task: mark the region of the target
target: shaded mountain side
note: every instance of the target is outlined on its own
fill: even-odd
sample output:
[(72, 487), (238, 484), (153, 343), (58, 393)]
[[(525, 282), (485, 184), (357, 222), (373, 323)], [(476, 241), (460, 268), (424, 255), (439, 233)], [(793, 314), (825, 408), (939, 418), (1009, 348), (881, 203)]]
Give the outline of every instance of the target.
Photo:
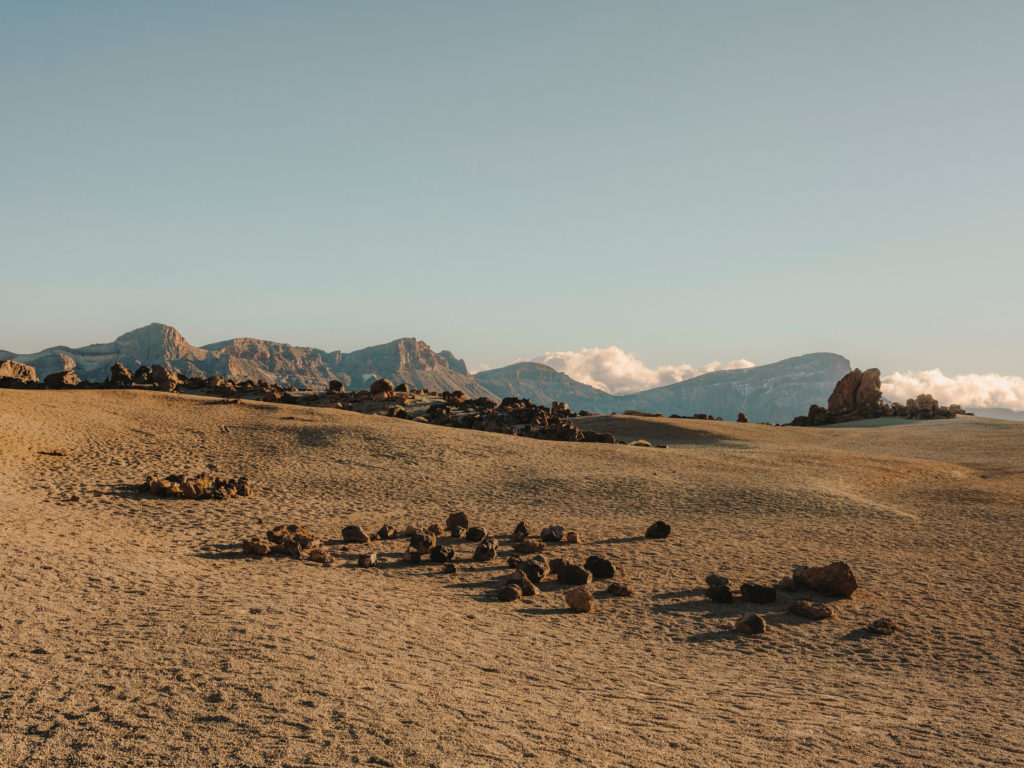
[(763, 422), (787, 423), (797, 416), (805, 414), (812, 403), (826, 401), (838, 381), (851, 370), (851, 363), (840, 355), (829, 353), (812, 353), (769, 364), (742, 369), (713, 372), (666, 386), (617, 398), (621, 410), (627, 409), (688, 415), (702, 413), (734, 420), (741, 411), (752, 421)]
[(619, 407), (616, 396), (577, 381), (567, 375), (541, 363), (525, 362), (510, 365), (502, 368), (478, 372), (474, 377), (500, 398), (509, 397), (527, 398), (539, 404), (547, 405), (554, 401), (567, 402), (574, 411), (585, 410), (603, 413), (609, 413)]
[(123, 334), (112, 342), (78, 348), (52, 347), (33, 354), (7, 354), (9, 358), (35, 366), (39, 377), (58, 371), (72, 370), (85, 381), (101, 381), (110, 376), (110, 366), (119, 361), (130, 369), (158, 365), (187, 376), (220, 376), (237, 381), (253, 380), (312, 389), (325, 388), (331, 380), (339, 380), (348, 388), (362, 389), (371, 378), (386, 378), (418, 388), (437, 390), (461, 390), (473, 397), (493, 397), (492, 393), (469, 375), (464, 362), (447, 351), (436, 353), (425, 343), (412, 338), (405, 338), (349, 353), (329, 352), (320, 349), (246, 338), (233, 339), (200, 347), (192, 345), (173, 327), (155, 323)]

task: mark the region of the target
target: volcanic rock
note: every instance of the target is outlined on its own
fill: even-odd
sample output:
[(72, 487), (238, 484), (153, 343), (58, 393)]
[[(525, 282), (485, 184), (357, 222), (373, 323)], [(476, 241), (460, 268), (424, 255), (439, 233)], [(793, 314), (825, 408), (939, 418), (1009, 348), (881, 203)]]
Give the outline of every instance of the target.
[(496, 540), (488, 538), (481, 541), (474, 552), (473, 559), (479, 562), (483, 562), (491, 560), (496, 557), (498, 544)]
[(430, 559), (432, 562), (443, 563), (453, 560), (455, 553), (452, 547), (444, 545), (437, 545), (430, 550)]
[(591, 593), (583, 587), (576, 587), (567, 591), (565, 595), (566, 603), (573, 612), (580, 613), (593, 611), (594, 599)]
[(592, 573), (581, 565), (574, 563), (568, 563), (563, 565), (558, 574), (558, 581), (564, 584), (575, 585), (583, 585), (591, 582), (593, 578)]
[(612, 578), (616, 572), (615, 566), (607, 559), (603, 557), (592, 555), (585, 560), (584, 568), (592, 573), (595, 579), (605, 579)]
[(712, 572), (705, 579), (706, 584), (710, 587), (721, 585), (729, 586), (729, 579)]
[(704, 591), (707, 598), (714, 602), (725, 604), (732, 603), (734, 599), (732, 592), (727, 584), (719, 584), (709, 587)]
[(456, 527), (466, 529), (470, 528), (467, 514), (464, 512), (457, 512), (449, 515), (444, 526), (447, 530), (451, 530)]
[(735, 628), (738, 632), (749, 635), (761, 634), (765, 632), (767, 628), (767, 624), (763, 618), (756, 614), (747, 614), (736, 620)]
[(834, 615), (833, 609), (829, 606), (821, 603), (816, 603), (806, 600), (799, 600), (788, 606), (788, 611), (793, 614), (805, 618), (818, 620), (830, 618)]
[(776, 601), (776, 588), (747, 582), (741, 585), (740, 592), (742, 599), (749, 602), (760, 603), (768, 603)]
[(858, 586), (855, 578), (849, 565), (843, 561), (836, 561), (827, 566), (817, 567), (808, 567), (800, 566), (795, 569), (793, 575), (794, 582), (807, 588), (825, 595), (841, 597), (850, 597)]
[(564, 538), (565, 532), (564, 527), (557, 525), (553, 525), (542, 529), (540, 536), (543, 541), (550, 542), (559, 542)]
[(668, 524), (662, 521), (658, 521), (649, 526), (645, 533), (645, 537), (651, 539), (661, 539), (666, 538), (669, 536), (671, 528)]
[(343, 528), (341, 532), (342, 540), (346, 543), (367, 543), (371, 540), (366, 533), (359, 525), (348, 525)]
[(496, 596), (501, 602), (510, 602), (518, 600), (524, 595), (521, 589), (517, 584), (512, 583), (508, 583), (499, 589)]
[(475, 526), (467, 528), (466, 535), (466, 539), (472, 541), (481, 541), (487, 537), (487, 533), (486, 529), (480, 526)]
[(521, 521), (515, 528), (511, 537), (513, 542), (520, 542), (524, 540), (529, 536), (531, 532), (525, 521)]
[(882, 618), (871, 622), (865, 627), (870, 633), (881, 635), (890, 635), (899, 630), (899, 625), (893, 620), (889, 618)]

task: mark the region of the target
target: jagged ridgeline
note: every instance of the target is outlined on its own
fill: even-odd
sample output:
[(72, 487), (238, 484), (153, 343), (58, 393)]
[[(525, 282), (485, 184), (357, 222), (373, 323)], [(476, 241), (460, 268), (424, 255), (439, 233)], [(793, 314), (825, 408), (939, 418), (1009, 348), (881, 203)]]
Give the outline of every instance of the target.
[(351, 352), (332, 351), (250, 338), (236, 338), (199, 347), (190, 344), (175, 328), (160, 324), (152, 324), (123, 334), (112, 342), (75, 348), (58, 345), (32, 354), (0, 353), (0, 358), (32, 366), (39, 378), (52, 377), (47, 384), (73, 386), (76, 376), (83, 381), (102, 382), (110, 375), (111, 366), (118, 362), (133, 371), (142, 366), (159, 366), (186, 377), (220, 377), (234, 381), (253, 381), (316, 390), (327, 389), (331, 381), (340, 381), (348, 390), (361, 390), (380, 378), (431, 391), (460, 391), (473, 398), (486, 397), (499, 402), (506, 397), (527, 398), (537, 403), (566, 402), (572, 410), (605, 413), (632, 411), (686, 415), (701, 413), (732, 420), (742, 411), (751, 421), (785, 423), (807, 412), (810, 404), (826, 401), (836, 384), (852, 368), (848, 359), (833, 353), (813, 353), (750, 368), (709, 373), (685, 381), (632, 394), (613, 395), (578, 381), (544, 364), (527, 362), (470, 375), (465, 363), (448, 351), (435, 352), (427, 343), (409, 337)]

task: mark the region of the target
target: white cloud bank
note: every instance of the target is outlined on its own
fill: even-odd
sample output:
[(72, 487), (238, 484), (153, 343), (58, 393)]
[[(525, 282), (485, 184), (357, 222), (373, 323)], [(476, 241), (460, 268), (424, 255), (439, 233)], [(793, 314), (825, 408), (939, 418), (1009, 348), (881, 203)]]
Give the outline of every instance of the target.
[(624, 394), (670, 384), (713, 371), (752, 367), (756, 364), (742, 358), (723, 364), (716, 361), (700, 367), (687, 365), (648, 367), (634, 355), (612, 345), (606, 348), (585, 348), (579, 351), (549, 352), (532, 360), (546, 364), (580, 382), (613, 394)]
[(932, 394), (942, 405), (959, 404), (968, 409), (972, 406), (982, 408), (1006, 408), (1014, 410), (1024, 410), (1024, 378), (997, 374), (967, 374), (948, 377), (939, 368), (925, 371), (890, 374), (882, 379), (883, 396), (893, 401), (903, 402), (922, 393)]

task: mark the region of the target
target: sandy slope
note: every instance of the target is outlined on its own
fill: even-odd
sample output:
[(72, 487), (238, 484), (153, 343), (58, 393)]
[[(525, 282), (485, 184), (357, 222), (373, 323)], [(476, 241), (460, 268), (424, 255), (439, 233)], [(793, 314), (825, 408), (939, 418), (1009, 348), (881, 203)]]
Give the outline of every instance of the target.
[[(329, 410), (259, 404), (219, 405), (204, 399), (153, 393), (0, 391), (0, 545), (4, 561), (0, 586), (0, 765), (49, 766), (330, 766), (354, 764), (403, 766), (1020, 765), (1023, 761), (1021, 601), (1024, 425), (968, 419), (880, 428), (800, 429), (719, 423), (596, 417), (593, 426), (671, 446), (666, 450), (541, 442)], [(277, 522), (301, 522), (333, 541), (345, 523), (431, 522), (457, 509), (505, 536), (519, 519), (580, 527), (592, 544), (559, 547), (579, 554), (604, 553), (626, 567), (636, 598), (600, 598), (595, 614), (568, 615), (556, 583), (528, 603), (500, 604), (491, 597), (504, 566), (466, 563), (472, 544), (459, 544), (460, 573), (443, 577), (436, 565), (404, 566), (393, 561), (398, 545), (379, 545), (385, 566), (371, 572), (351, 567), (352, 548), (333, 566), (237, 556), (236, 542)], [(819, 563), (848, 559), (863, 585), (853, 600), (837, 602), (838, 619), (816, 624), (785, 615), (784, 602), (767, 607), (768, 635), (739, 638), (728, 627), (749, 605), (715, 606), (700, 598), (703, 575), (714, 569), (735, 580), (771, 580), (796, 563)], [(208, 469), (252, 478), (257, 496), (225, 502), (148, 499), (121, 488), (147, 474)], [(906, 631), (889, 639), (869, 636), (859, 628), (880, 615), (898, 617)], [(636, 536), (657, 517), (673, 524), (669, 541), (648, 541)]]

